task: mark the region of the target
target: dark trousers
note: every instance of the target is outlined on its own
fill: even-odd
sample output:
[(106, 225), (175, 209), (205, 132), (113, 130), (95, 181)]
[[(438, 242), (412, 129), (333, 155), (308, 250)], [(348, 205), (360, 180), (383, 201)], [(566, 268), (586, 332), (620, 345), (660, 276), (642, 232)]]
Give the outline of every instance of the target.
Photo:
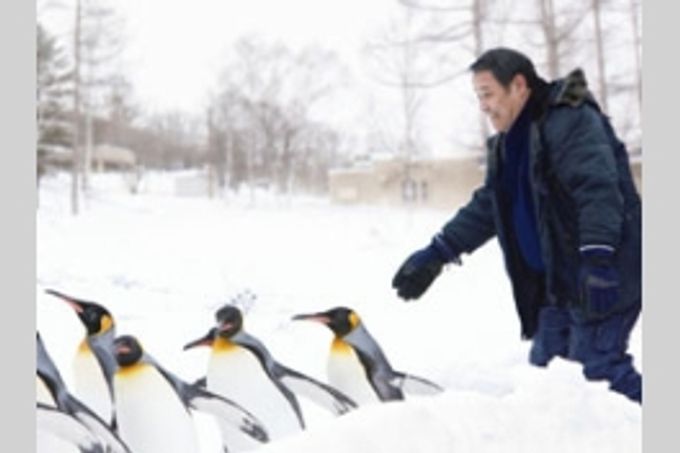
[(543, 307), (539, 315), (538, 327), (530, 352), (529, 361), (536, 366), (546, 366), (552, 358), (557, 356), (583, 364), (583, 373), (588, 380), (607, 380), (612, 391), (618, 392), (637, 402), (642, 403), (642, 378), (639, 372), (633, 367), (631, 355), (627, 353), (629, 336), (640, 314), (641, 304), (637, 303), (622, 312), (598, 321), (587, 320), (576, 310), (550, 306)]

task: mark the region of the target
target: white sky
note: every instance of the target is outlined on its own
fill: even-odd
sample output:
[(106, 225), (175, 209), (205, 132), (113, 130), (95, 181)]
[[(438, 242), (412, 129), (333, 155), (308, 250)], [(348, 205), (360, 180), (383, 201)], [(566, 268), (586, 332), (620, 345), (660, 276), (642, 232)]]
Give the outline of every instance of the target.
[(239, 37), (249, 34), (257, 34), (268, 40), (280, 40), (292, 48), (313, 44), (337, 50), (347, 61), (357, 57), (363, 34), (386, 20), (385, 16), (397, 10), (396, 0), (349, 0), (339, 1), (293, 0), (281, 1), (259, 0), (118, 0), (127, 17), (127, 26), (131, 47), (130, 60), (137, 91), (148, 101), (163, 107), (173, 107), (195, 111), (203, 103), (206, 90), (212, 84), (222, 64), (223, 56)]

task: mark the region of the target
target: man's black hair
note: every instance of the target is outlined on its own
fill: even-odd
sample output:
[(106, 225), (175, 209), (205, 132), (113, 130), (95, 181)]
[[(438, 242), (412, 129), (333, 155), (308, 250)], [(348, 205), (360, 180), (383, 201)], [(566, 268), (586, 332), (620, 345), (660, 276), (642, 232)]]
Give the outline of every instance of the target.
[(515, 50), (507, 48), (499, 47), (484, 52), (475, 62), (470, 65), (469, 69), (475, 73), (487, 70), (491, 72), (497, 81), (506, 88), (509, 86), (513, 78), (518, 74), (522, 74), (525, 78), (530, 89), (540, 88), (546, 82), (537, 75), (533, 62), (525, 55)]

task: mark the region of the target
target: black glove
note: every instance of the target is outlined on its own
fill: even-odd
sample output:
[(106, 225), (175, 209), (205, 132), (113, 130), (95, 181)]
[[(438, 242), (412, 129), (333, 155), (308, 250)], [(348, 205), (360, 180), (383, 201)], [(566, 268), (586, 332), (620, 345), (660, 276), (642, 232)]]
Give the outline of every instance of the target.
[(581, 296), (587, 315), (592, 318), (602, 318), (616, 310), (620, 297), (619, 293), (620, 279), (614, 260), (614, 250), (608, 247), (590, 246), (581, 248), (581, 263), (579, 276)]
[(398, 270), (392, 281), (392, 287), (396, 289), (398, 296), (405, 300), (416, 299), (422, 295), (441, 272), (442, 268), (446, 263), (453, 262), (460, 264), (459, 253), (444, 237), (441, 233), (433, 238), (431, 243), (426, 247), (411, 254)]

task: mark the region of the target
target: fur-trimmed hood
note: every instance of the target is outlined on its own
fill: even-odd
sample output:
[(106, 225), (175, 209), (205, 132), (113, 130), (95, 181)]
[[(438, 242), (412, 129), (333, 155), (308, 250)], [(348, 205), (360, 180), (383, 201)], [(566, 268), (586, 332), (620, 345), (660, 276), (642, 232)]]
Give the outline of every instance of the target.
[(573, 107), (577, 107), (587, 100), (596, 106), (597, 104), (593, 95), (589, 90), (584, 72), (581, 68), (576, 68), (565, 77), (554, 82), (555, 90), (555, 94), (550, 103), (554, 105), (568, 105)]

